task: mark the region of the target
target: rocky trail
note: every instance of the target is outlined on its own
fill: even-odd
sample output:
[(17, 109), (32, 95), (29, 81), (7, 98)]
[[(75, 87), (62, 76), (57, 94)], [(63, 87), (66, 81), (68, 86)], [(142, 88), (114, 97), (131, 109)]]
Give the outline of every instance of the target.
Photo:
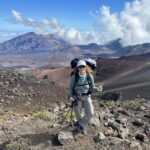
[[(95, 111), (95, 115), (91, 120), (88, 127), (88, 131), (87, 135), (79, 133), (73, 132), (74, 127), (69, 125), (70, 121), (71, 114), (69, 113), (62, 126), (60, 130), (57, 129), (61, 126), (61, 122), (69, 108), (64, 103), (60, 106), (56, 105), (48, 110), (43, 110), (37, 111), (30, 113), (26, 113), (21, 115), (10, 111), (6, 112), (1, 110), (0, 125), (0, 149), (4, 150), (13, 149), (21, 150), (24, 149), (39, 150), (43, 149), (45, 150), (56, 149), (54, 150), (61, 149), (65, 150), (74, 149), (72, 150), (81, 149), (90, 149), (119, 150), (149, 150), (150, 148), (150, 109), (150, 102), (148, 102), (143, 99), (136, 99), (136, 102), (130, 100), (123, 103), (119, 101), (115, 102), (114, 101), (94, 100)], [(74, 114), (73, 114), (71, 119), (75, 121)]]
[[(61, 150), (86, 150), (136, 150), (150, 150), (150, 101), (140, 98), (125, 101), (118, 99), (114, 101), (110, 99), (106, 100), (98, 96), (93, 97), (93, 102), (95, 110), (95, 114), (89, 123), (87, 135), (74, 132), (74, 127), (75, 117), (73, 112), (72, 116), (70, 111), (66, 116), (69, 106), (66, 100), (67, 94), (66, 90), (58, 85), (49, 78), (41, 79), (37, 79), (33, 77), (27, 76), (11, 71), (12, 72), (1, 70), (0, 79), (0, 90), (1, 94), (0, 109), (0, 150)], [(58, 130), (61, 125), (62, 121), (65, 116), (66, 118), (64, 121), (60, 130)], [(70, 127), (70, 116), (72, 121)]]

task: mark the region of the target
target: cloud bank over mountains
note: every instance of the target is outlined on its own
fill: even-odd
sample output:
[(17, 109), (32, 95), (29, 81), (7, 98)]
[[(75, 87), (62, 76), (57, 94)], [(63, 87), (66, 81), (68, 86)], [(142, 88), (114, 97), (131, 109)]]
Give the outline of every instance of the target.
[[(121, 41), (123, 45), (132, 45), (139, 44), (143, 43), (150, 42), (150, 10), (149, 12), (150, 1), (148, 0), (135, 0), (131, 3), (127, 2), (124, 8), (120, 13), (110, 13), (110, 8), (106, 6), (101, 7), (100, 10), (95, 13), (91, 13), (91, 14), (95, 19), (98, 23), (98, 26), (103, 29), (105, 38), (110, 40), (116, 38), (120, 38), (123, 40)], [(107, 34), (107, 38), (106, 36)]]
[(21, 12), (14, 10), (11, 11), (12, 19), (13, 22), (17, 24), (21, 24), (27, 27), (29, 27), (34, 31), (38, 33), (50, 34), (54, 34), (58, 37), (62, 38), (74, 44), (81, 44), (96, 43), (103, 44), (111, 40), (113, 40), (117, 38), (122, 38), (121, 42), (124, 46), (129, 45), (133, 45), (138, 44), (145, 43), (150, 41), (150, 10), (149, 12), (150, 1), (148, 0), (134, 0), (134, 1), (126, 3), (123, 10), (122, 11), (118, 13), (114, 12), (111, 13), (110, 9), (112, 9), (108, 6), (103, 6), (97, 11), (93, 12), (89, 12), (94, 22), (95, 27), (94, 27), (93, 31), (81, 31), (72, 27), (67, 29), (63, 27), (63, 25), (55, 18), (49, 19), (51, 18), (46, 18), (43, 20), (37, 20), (29, 17), (29, 18), (22, 16)]
[(65, 29), (59, 22), (57, 19), (53, 18), (52, 19), (46, 18), (44, 20), (40, 21), (36, 20), (32, 18), (26, 18), (22, 17), (21, 13), (16, 11), (17, 10), (12, 10), (12, 18), (13, 22), (17, 23), (18, 24), (22, 24), (29, 27), (32, 27), (36, 32), (44, 34), (53, 34), (70, 42), (75, 44), (84, 44), (93, 42), (97, 42), (102, 41), (101, 37), (97, 33), (93, 31), (87, 32), (83, 32), (78, 30), (74, 28)]

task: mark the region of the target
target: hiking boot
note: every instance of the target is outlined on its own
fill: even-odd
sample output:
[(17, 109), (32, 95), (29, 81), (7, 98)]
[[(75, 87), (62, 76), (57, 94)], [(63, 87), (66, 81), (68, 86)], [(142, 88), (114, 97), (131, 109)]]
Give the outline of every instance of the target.
[(81, 133), (86, 134), (87, 134), (86, 130), (81, 126), (80, 125)]
[(78, 133), (87, 134), (86, 130), (80, 125), (78, 121), (76, 122), (74, 123), (76, 124), (74, 124), (76, 128), (76, 130)]
[(79, 123), (78, 121), (74, 124), (76, 128), (77, 133), (78, 132), (81, 133), (81, 128), (82, 128)]

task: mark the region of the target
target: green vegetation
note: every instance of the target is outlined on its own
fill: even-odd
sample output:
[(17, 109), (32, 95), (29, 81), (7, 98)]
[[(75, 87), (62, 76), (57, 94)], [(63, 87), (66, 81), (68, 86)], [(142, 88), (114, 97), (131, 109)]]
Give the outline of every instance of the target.
[(24, 106), (29, 107), (30, 107), (31, 103), (31, 101), (30, 103), (29, 101), (25, 103)]
[(24, 149), (23, 145), (15, 142), (11, 142), (11, 143), (5, 145), (6, 148), (10, 150), (15, 150), (13, 149), (18, 150), (24, 150)]
[(131, 101), (127, 101), (124, 103), (124, 107), (127, 109), (130, 109), (135, 110), (141, 105), (139, 101), (135, 100), (129, 100)]
[(109, 107), (109, 109), (115, 108), (116, 107), (116, 103), (113, 101), (109, 101), (105, 104)]
[(47, 111), (37, 111), (32, 113), (32, 117), (30, 117), (34, 120), (42, 119), (43, 120), (51, 120), (52, 118), (52, 113)]
[(0, 116), (0, 124), (3, 124), (6, 120), (6, 116)]

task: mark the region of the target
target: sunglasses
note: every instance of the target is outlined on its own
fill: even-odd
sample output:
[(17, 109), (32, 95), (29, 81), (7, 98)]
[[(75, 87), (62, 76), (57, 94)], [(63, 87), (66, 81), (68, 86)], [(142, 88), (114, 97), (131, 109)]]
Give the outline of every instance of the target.
[(85, 68), (87, 66), (82, 65), (77, 68)]

